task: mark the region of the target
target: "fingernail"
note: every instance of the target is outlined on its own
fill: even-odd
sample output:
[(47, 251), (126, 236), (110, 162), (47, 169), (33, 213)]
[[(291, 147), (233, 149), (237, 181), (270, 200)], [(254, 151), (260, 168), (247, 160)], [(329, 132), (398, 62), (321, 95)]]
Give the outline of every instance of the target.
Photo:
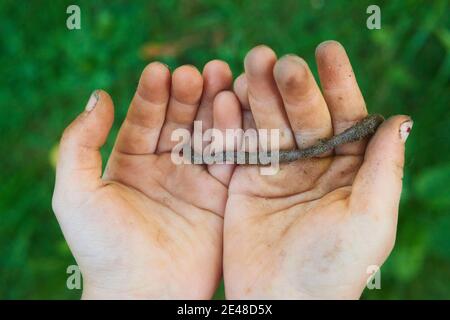
[(412, 129), (413, 125), (413, 121), (411, 120), (407, 120), (400, 125), (400, 137), (403, 142), (405, 142), (407, 139)]
[(86, 105), (85, 110), (88, 112), (92, 111), (94, 109), (98, 102), (100, 97), (99, 96), (98, 90), (95, 90), (91, 95)]

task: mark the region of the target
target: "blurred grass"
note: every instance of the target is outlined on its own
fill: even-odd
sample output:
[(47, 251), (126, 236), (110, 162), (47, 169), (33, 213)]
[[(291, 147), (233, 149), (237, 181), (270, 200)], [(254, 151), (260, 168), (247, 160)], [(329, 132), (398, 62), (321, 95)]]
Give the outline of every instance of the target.
[[(450, 298), (450, 124), (449, 95), (450, 55), (449, 8), (448, 1), (377, 1), (382, 13), (382, 30), (366, 29), (366, 8), (374, 1), (329, 1), (321, 0), (299, 1), (176, 1), (172, 0), (148, 1), (32, 1), (26, 2), (0, 1), (0, 151), (0, 299), (79, 298), (80, 292), (66, 289), (66, 267), (74, 262), (51, 210), (51, 198), (54, 179), (54, 150), (63, 129), (82, 109), (93, 88), (103, 88), (112, 94), (116, 107), (116, 120), (113, 132), (103, 153), (107, 156), (136, 85), (140, 72), (149, 61), (158, 59), (173, 68), (186, 63), (202, 68), (207, 61), (217, 58), (228, 61), (236, 77), (242, 70), (242, 62), (247, 50), (262, 42), (272, 47), (278, 54), (295, 53), (305, 58), (315, 70), (314, 49), (322, 41), (335, 38), (346, 47), (370, 111), (390, 115), (401, 113), (411, 115), (415, 122), (413, 131), (407, 145), (407, 157), (396, 247), (382, 270), (382, 290), (365, 290), (364, 299)], [(75, 3), (82, 8), (82, 30), (69, 31), (66, 27), (66, 6)], [(222, 285), (215, 298), (224, 298)]]

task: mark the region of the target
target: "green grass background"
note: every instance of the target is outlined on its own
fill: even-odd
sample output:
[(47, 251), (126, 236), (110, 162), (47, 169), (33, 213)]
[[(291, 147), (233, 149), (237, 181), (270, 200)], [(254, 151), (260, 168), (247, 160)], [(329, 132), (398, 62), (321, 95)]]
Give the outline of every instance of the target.
[[(366, 290), (363, 297), (367, 299), (413, 299), (450, 298), (450, 121), (449, 98), (450, 56), (449, 8), (448, 1), (332, 1), (320, 0), (298, 1), (173, 1), (23, 1), (0, 1), (0, 285), (0, 299), (34, 299), (79, 298), (80, 291), (66, 289), (66, 267), (75, 263), (51, 210), (51, 199), (54, 180), (54, 152), (63, 129), (83, 108), (92, 90), (102, 88), (111, 93), (116, 105), (116, 120), (114, 129), (103, 152), (107, 156), (136, 86), (141, 69), (151, 60), (161, 60), (173, 68), (182, 64), (192, 64), (201, 69), (207, 61), (217, 58), (228, 61), (236, 77), (243, 70), (242, 62), (247, 50), (262, 42), (272, 47), (278, 54), (295, 53), (306, 59), (316, 74), (314, 51), (319, 42), (329, 39), (338, 40), (346, 47), (370, 112), (382, 113), (386, 116), (401, 113), (411, 115), (415, 122), (407, 147), (407, 157), (396, 247), (381, 272), (382, 290)], [(66, 6), (77, 3), (81, 8), (82, 30), (69, 31), (66, 27)], [(366, 29), (366, 9), (369, 4), (379, 4), (382, 15), (382, 30)], [(215, 295), (223, 299), (223, 286)]]

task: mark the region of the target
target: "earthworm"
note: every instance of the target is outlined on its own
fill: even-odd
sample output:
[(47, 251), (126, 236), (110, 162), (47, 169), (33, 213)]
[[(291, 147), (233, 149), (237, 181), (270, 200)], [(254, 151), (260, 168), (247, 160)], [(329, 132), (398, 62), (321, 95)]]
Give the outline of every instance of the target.
[[(317, 157), (329, 151), (338, 146), (356, 141), (361, 140), (374, 134), (379, 126), (384, 120), (384, 116), (377, 114), (372, 114), (354, 124), (354, 125), (342, 132), (330, 138), (320, 140), (314, 145), (304, 149), (284, 150), (278, 152), (278, 159), (279, 163), (284, 163), (291, 162), (302, 159)], [(233, 160), (233, 163), (244, 164), (268, 164), (261, 161), (261, 154), (257, 152), (252, 153), (241, 151), (226, 151), (213, 155), (216, 163), (225, 163), (225, 160)], [(192, 163), (204, 163), (202, 156), (191, 151), (191, 159)], [(271, 158), (271, 152), (265, 152), (265, 158)]]

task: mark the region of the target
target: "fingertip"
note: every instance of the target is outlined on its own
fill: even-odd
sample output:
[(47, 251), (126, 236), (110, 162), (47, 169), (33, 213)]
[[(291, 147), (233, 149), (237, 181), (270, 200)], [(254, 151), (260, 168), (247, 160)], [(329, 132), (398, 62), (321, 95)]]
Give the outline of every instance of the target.
[[(367, 146), (365, 156), (365, 160), (372, 164), (376, 163), (389, 161), (390, 163), (394, 163), (396, 168), (402, 170), (403, 166), (405, 146), (404, 145), (404, 141), (402, 135), (402, 124), (409, 123), (411, 122), (411, 117), (404, 115), (397, 115), (391, 117), (383, 122), (377, 130)], [(397, 174), (401, 176), (401, 173)]]
[(365, 154), (364, 161), (357, 175), (353, 184), (351, 201), (350, 204), (355, 212), (365, 212), (370, 213), (378, 217), (388, 217), (390, 221), (396, 222), (397, 218), (398, 208), (402, 187), (405, 148), (399, 131), (402, 125), (411, 121), (409, 116), (401, 115), (397, 115), (386, 120), (379, 128), (368, 144)]
[(203, 78), (201, 74), (195, 66), (189, 65), (184, 65), (179, 67), (173, 72), (172, 79), (172, 93), (175, 99), (184, 103), (190, 104), (194, 104), (198, 103), (202, 93), (203, 85)]
[(273, 68), (274, 63), (275, 65), (276, 59), (276, 54), (272, 49), (265, 45), (258, 45), (249, 51), (246, 56), (244, 60), (245, 72), (252, 76), (264, 75), (268, 73), (272, 74)]
[(144, 100), (154, 103), (163, 103), (167, 102), (169, 96), (170, 86), (170, 81), (171, 77), (169, 68), (165, 64), (158, 62), (152, 62), (145, 67), (142, 73), (140, 78), (138, 87), (137, 92)]
[(243, 108), (248, 109), (250, 109), (250, 106), (248, 96), (248, 85), (245, 73), (242, 73), (242, 74), (238, 76), (234, 82), (233, 86), (233, 90), (234, 92), (238, 98)]
[(195, 66), (191, 65), (183, 65), (177, 68), (176, 68), (174, 72), (173, 73), (173, 77), (174, 81), (181, 82), (185, 81), (186, 82), (190, 82), (190, 81), (194, 82), (193, 85), (198, 85), (202, 83), (203, 79), (200, 72), (199, 71)]
[(82, 144), (87, 146), (98, 147), (104, 144), (114, 120), (114, 109), (112, 100), (109, 94), (102, 90), (95, 90), (90, 96), (84, 111), (64, 130), (61, 141), (62, 144)]
[(274, 67), (274, 77), (278, 85), (287, 89), (292, 88), (300, 89), (304, 88), (304, 84), (308, 83), (309, 77), (309, 69), (308, 65), (305, 60), (298, 56), (289, 54), (284, 56), (277, 61)]
[(88, 100), (88, 105), (83, 112), (65, 129), (60, 142), (58, 154), (55, 194), (53, 201), (54, 208), (57, 210), (62, 209), (59, 207), (61, 199), (57, 191), (60, 188), (79, 191), (81, 189), (85, 191), (99, 186), (102, 169), (102, 162), (99, 150), (105, 143), (112, 125), (114, 116), (114, 110), (112, 100), (108, 93), (102, 90), (95, 90)]
[(141, 78), (146, 79), (152, 79), (153, 77), (157, 77), (161, 75), (163, 76), (170, 75), (170, 71), (167, 65), (158, 61), (155, 61), (150, 63), (143, 69)]
[(222, 91), (215, 97), (214, 102), (214, 109), (213, 113), (214, 117), (214, 127), (219, 129), (232, 128), (240, 128), (242, 119), (241, 118), (241, 110), (239, 101), (236, 95), (231, 91)]
[(88, 113), (92, 113), (92, 114), (89, 118), (96, 122), (100, 122), (103, 125), (109, 127), (111, 126), (114, 120), (114, 105), (111, 96), (105, 91), (100, 89), (94, 91), (98, 97), (98, 101), (95, 107)]
[(232, 74), (231, 70), (227, 62), (220, 60), (216, 59), (210, 61), (205, 65), (203, 69), (203, 73), (204, 77), (210, 77), (214, 75), (219, 75), (225, 78), (220, 80), (231, 80), (232, 76)]
[(245, 75), (245, 73), (242, 73), (236, 78), (233, 84), (233, 89), (237, 95), (237, 92), (235, 91), (242, 92), (246, 90), (248, 85), (247, 82)]
[(414, 122), (411, 118), (404, 120), (400, 125), (399, 132), (401, 141), (405, 143), (412, 129)]
[(405, 135), (410, 133), (412, 126), (413, 122), (410, 116), (406, 115), (396, 115), (389, 118), (382, 123), (378, 129), (376, 134), (374, 138), (378, 135), (383, 136), (383, 137), (389, 135), (389, 140), (395, 142), (405, 142), (406, 138)]
[(339, 54), (343, 52), (345, 53), (345, 49), (341, 43), (337, 41), (333, 40), (326, 40), (321, 43), (316, 47), (315, 54), (317, 58), (325, 58), (329, 57), (334, 55), (332, 54)]
[(324, 90), (328, 89), (353, 86), (357, 87), (355, 78), (349, 58), (344, 47), (339, 42), (332, 40), (321, 43), (316, 49), (316, 58), (320, 80)]
[(203, 69), (204, 87), (204, 94), (209, 97), (213, 97), (219, 92), (223, 90), (227, 90), (231, 87), (232, 81), (232, 72), (228, 64), (221, 60), (212, 60), (205, 65)]
[(412, 120), (410, 116), (406, 115), (395, 115), (388, 118), (388, 119), (384, 121), (382, 125), (385, 126), (390, 126), (401, 123), (403, 122)]
[(105, 91), (101, 89), (96, 90), (96, 91), (99, 97), (99, 103), (102, 109), (105, 110), (113, 111), (113, 101), (110, 95)]

